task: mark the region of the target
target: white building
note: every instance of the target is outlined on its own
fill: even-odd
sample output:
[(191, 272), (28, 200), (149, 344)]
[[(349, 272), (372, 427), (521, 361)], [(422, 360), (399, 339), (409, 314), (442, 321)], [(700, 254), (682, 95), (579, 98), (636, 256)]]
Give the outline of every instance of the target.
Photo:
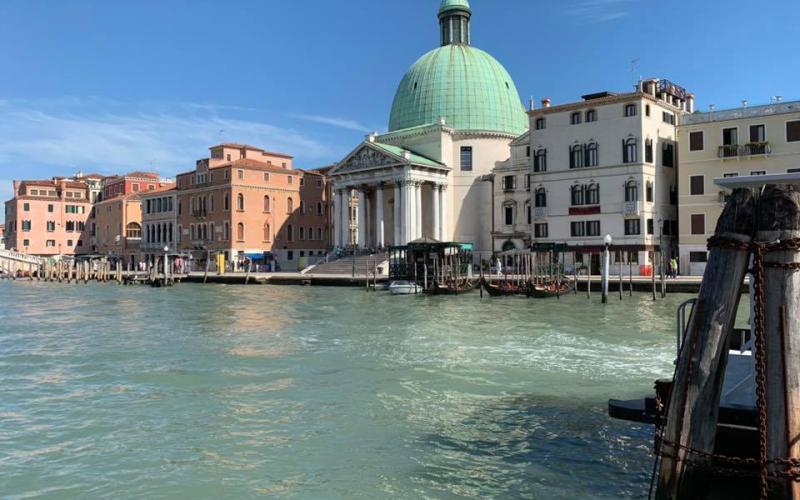
[(662, 248), (666, 259), (675, 251), (677, 227), (677, 123), (679, 116), (692, 111), (694, 97), (683, 89), (665, 80), (641, 81), (635, 91), (621, 94), (604, 92), (583, 96), (581, 101), (554, 106), (545, 98), (541, 108), (530, 111), (531, 202), (533, 206), (532, 243), (564, 243), (582, 259), (584, 253), (593, 252), (592, 272), (599, 271), (599, 255), (605, 234), (612, 235), (614, 250), (630, 257), (637, 272), (640, 265), (645, 273), (651, 264), (648, 252)]
[(481, 181), (501, 162), (508, 158), (509, 144), (527, 129), (527, 118), (513, 81), (507, 71), (490, 55), (470, 45), (470, 23), (472, 11), (467, 0), (443, 0), (439, 9), (440, 47), (422, 56), (408, 71), (402, 80), (395, 95), (387, 134), (371, 135), (330, 172), (334, 185), (335, 220), (334, 243), (337, 247), (349, 244), (350, 212), (346, 210), (348, 195), (355, 190), (358, 197), (356, 219), (358, 247), (373, 248), (401, 245), (422, 237), (473, 244), (476, 250), (491, 251), (492, 241), (491, 183)]
[(154, 261), (163, 255), (165, 247), (171, 252), (175, 252), (180, 241), (181, 235), (178, 229), (178, 213), (177, 188), (145, 193), (141, 194), (142, 230), (142, 237), (140, 247), (142, 260)]
[(492, 233), (494, 240), (492, 252), (500, 252), (513, 253), (520, 250), (530, 248), (532, 237), (532, 222), (533, 218), (530, 182), (531, 178), (530, 149), (529, 131), (511, 142), (511, 157), (497, 166), (491, 179), (494, 191), (493, 204), (494, 214), (494, 225)]

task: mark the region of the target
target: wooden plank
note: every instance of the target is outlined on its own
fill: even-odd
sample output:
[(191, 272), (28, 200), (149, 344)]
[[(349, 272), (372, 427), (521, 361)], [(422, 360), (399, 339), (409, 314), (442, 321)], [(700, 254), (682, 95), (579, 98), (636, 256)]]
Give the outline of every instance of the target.
[[(799, 251), (778, 251), (765, 253), (764, 284), (764, 336), (766, 360), (767, 459), (800, 457), (800, 270), (773, 266), (800, 262)], [(757, 241), (762, 242), (784, 241), (800, 237), (800, 192), (795, 185), (766, 186), (759, 203)], [(800, 499), (800, 484), (788, 479), (770, 481), (770, 498)], [(771, 465), (770, 470), (787, 471), (786, 467)]]
[[(727, 363), (728, 339), (734, 325), (741, 287), (748, 264), (749, 252), (745, 249), (712, 247), (710, 252), (697, 304), (691, 315), (684, 344), (679, 357), (671, 397), (668, 405), (667, 422), (661, 447), (662, 458), (656, 499), (704, 498), (708, 482), (698, 469), (687, 467), (686, 456), (694, 462), (702, 462), (704, 458), (695, 454), (688, 454), (686, 448), (712, 453), (714, 449), (723, 377)], [(750, 190), (735, 190), (718, 220), (715, 236), (723, 239), (749, 243), (754, 233), (756, 218), (754, 198)]]

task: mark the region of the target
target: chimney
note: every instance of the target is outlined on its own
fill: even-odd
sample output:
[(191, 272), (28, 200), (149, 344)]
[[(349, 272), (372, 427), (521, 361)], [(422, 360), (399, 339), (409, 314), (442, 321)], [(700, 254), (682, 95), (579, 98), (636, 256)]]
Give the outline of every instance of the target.
[(686, 111), (691, 114), (694, 113), (695, 109), (695, 95), (691, 93), (689, 93), (688, 95), (687, 93), (686, 104)]
[(648, 92), (649, 94), (655, 98), (657, 95), (659, 84), (658, 86), (659, 80), (657, 79), (652, 79), (649, 81)]
[(371, 143), (375, 143), (377, 138), (377, 132), (371, 132), (367, 137), (367, 141)]
[(542, 108), (550, 108), (551, 104), (551, 100), (548, 98), (543, 98), (541, 101)]
[(410, 155), (411, 155), (410, 151), (406, 150), (403, 150), (402, 153), (402, 157), (406, 160), (410, 160)]

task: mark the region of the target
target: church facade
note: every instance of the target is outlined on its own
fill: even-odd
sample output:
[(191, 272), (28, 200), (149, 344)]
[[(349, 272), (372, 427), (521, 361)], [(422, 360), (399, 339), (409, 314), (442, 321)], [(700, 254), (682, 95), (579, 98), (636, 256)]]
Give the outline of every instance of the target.
[[(388, 134), (371, 134), (329, 172), (334, 188), (334, 245), (344, 248), (354, 242), (359, 248), (383, 248), (424, 238), (473, 244), (475, 251), (490, 251), (492, 247), (492, 184), (484, 181), (497, 166), (509, 158), (510, 144), (528, 129), (528, 119), (513, 81), (505, 68), (486, 52), (471, 46), (470, 26), (472, 13), (468, 0), (443, 0), (439, 10), (440, 46), (424, 55), (408, 70), (398, 87), (391, 111)], [(348, 201), (354, 192), (358, 200), (356, 212), (348, 209)], [(355, 241), (351, 241), (349, 229), (354, 223), (357, 228)]]

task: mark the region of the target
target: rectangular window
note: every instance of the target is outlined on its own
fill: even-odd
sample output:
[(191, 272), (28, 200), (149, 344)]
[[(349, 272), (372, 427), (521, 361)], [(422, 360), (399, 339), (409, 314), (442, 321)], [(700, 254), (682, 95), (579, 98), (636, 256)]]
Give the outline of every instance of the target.
[(472, 147), (466, 146), (462, 146), (460, 150), (460, 167), (461, 171), (473, 171), (473, 151)]
[(640, 223), (640, 219), (624, 219), (624, 235), (640, 235), (641, 233)]
[(662, 121), (671, 125), (675, 125), (675, 118), (674, 114), (665, 111), (663, 112), (662, 113)]
[(651, 218), (646, 220), (646, 225), (647, 235), (653, 235), (654, 233), (654, 220)]
[(765, 125), (761, 124), (759, 125), (751, 125), (749, 129), (750, 143), (760, 143), (766, 141)]
[(708, 259), (708, 253), (701, 251), (699, 252), (689, 252), (689, 259), (691, 263), (706, 263)]
[(734, 145), (738, 145), (738, 128), (724, 128), (723, 131), (723, 145), (730, 146)]
[(22, 223), (22, 231), (28, 232), (31, 231), (31, 226), (32, 228), (31, 221), (29, 220), (23, 220)]
[(787, 173), (800, 173), (800, 168), (789, 168), (788, 170), (787, 168)]
[(579, 112), (575, 112), (571, 114), (571, 124), (573, 125), (580, 124), (581, 122), (581, 113)]
[(510, 175), (508, 176), (504, 176), (503, 179), (503, 187), (504, 191), (514, 191), (516, 187), (516, 176)]
[(586, 113), (586, 122), (593, 122), (597, 121), (597, 111), (595, 110), (588, 110)]
[(600, 221), (586, 221), (586, 236), (600, 236)]
[(242, 170), (238, 170), (237, 173), (237, 177), (240, 181), (241, 180), (244, 178), (244, 171)]
[(545, 118), (537, 118), (535, 122), (535, 129), (538, 130), (542, 130), (546, 128), (546, 123)]
[(645, 142), (645, 162), (648, 163), (653, 163), (653, 143), (652, 139), (647, 139)]
[(691, 234), (696, 235), (705, 235), (705, 214), (691, 214)]
[(786, 138), (787, 142), (795, 142), (800, 141), (800, 120), (793, 121), (786, 122)]
[(55, 247), (55, 240), (46, 240), (46, 247), (51, 248)]
[(664, 143), (662, 153), (662, 165), (665, 167), (674, 167), (674, 144), (670, 143)]
[(704, 175), (699, 175), (697, 176), (690, 176), (690, 195), (704, 195)]
[(766, 171), (762, 170), (758, 170), (760, 171), (751, 171), (750, 174), (751, 176), (766, 175)]
[(53, 213), (54, 211), (54, 205), (52, 204), (48, 204), (48, 213)]
[(526, 158), (529, 158), (531, 154), (531, 150), (530, 146), (526, 146)]
[(28, 212), (30, 211), (30, 204), (28, 203), (24, 203), (23, 206), (23, 211)]
[(504, 215), (505, 225), (513, 225), (514, 215), (514, 213), (513, 206), (505, 206), (504, 209)]
[(54, 232), (56, 227), (56, 225), (55, 221), (47, 221), (46, 228), (47, 226), (47, 232)]
[(135, 192), (139, 192), (140, 188), (139, 184), (137, 183), (133, 183), (132, 186), (132, 191)]
[(293, 176), (289, 175), (288, 177), (287, 175), (287, 183), (290, 185), (294, 184), (293, 183)]
[(654, 198), (653, 182), (647, 182), (646, 187), (645, 194), (646, 192), (646, 202), (653, 202)]
[(723, 176), (725, 178), (729, 178), (738, 177), (739, 174), (735, 172), (730, 172), (732, 173), (724, 173)]
[(287, 260), (293, 260), (294, 255), (293, 251), (289, 250), (288, 252), (287, 250)]
[(534, 238), (548, 238), (548, 223), (538, 223), (534, 225)]
[(547, 172), (547, 153), (545, 149), (541, 149), (536, 151), (534, 158), (534, 172)]
[(624, 116), (627, 117), (632, 117), (636, 116), (637, 112), (636, 114), (637, 109), (636, 104), (626, 104), (624, 108)]
[(580, 221), (578, 222), (571, 222), (570, 227), (570, 233), (572, 237), (583, 237), (585, 234), (585, 226), (584, 222)]

